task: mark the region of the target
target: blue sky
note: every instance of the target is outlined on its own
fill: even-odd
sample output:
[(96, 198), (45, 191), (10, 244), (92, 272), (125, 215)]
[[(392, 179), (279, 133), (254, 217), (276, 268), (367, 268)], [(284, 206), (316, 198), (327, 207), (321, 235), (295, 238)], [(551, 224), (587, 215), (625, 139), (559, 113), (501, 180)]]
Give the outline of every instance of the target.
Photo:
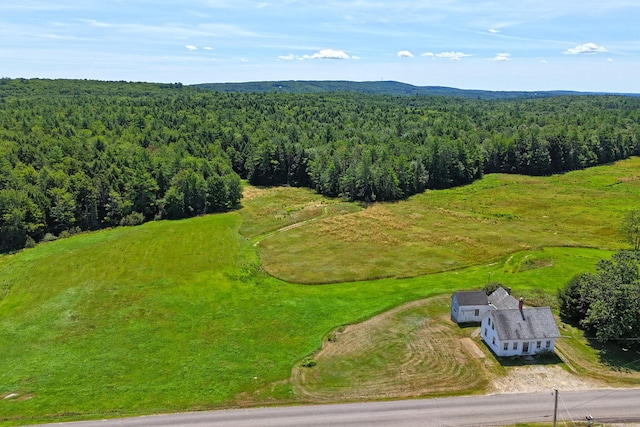
[(411, 1), (353, 0), (279, 0), (176, 0), (3, 0), (0, 4), (0, 74), (5, 77), (76, 78), (88, 79), (194, 83), (275, 80), (394, 80), (419, 85), (433, 85), (492, 90), (568, 90), (640, 93), (640, 0), (415, 0)]

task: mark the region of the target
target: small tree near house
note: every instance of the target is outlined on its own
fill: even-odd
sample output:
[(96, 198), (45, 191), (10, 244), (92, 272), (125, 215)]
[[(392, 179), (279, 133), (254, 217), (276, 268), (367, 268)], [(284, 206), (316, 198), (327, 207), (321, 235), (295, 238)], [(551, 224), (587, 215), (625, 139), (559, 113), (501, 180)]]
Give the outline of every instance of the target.
[(621, 224), (621, 231), (624, 235), (627, 240), (633, 247), (635, 251), (640, 251), (640, 210), (634, 210), (627, 213), (624, 218)]

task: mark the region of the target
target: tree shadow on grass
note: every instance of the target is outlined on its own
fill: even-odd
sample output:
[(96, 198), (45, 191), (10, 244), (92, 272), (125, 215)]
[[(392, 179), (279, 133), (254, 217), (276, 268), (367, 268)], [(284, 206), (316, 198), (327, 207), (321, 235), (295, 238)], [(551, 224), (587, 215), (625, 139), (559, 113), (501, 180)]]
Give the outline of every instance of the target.
[(625, 373), (640, 373), (640, 344), (636, 343), (629, 344), (625, 342), (603, 342), (591, 337), (587, 337), (590, 346), (598, 350), (600, 361), (611, 369), (618, 372)]
[(562, 322), (582, 332), (584, 338), (587, 342), (588, 346), (597, 351), (600, 363), (608, 367), (613, 371), (623, 373), (640, 373), (640, 341), (624, 341), (626, 340), (604, 342), (598, 339), (584, 330), (577, 320), (561, 316)]

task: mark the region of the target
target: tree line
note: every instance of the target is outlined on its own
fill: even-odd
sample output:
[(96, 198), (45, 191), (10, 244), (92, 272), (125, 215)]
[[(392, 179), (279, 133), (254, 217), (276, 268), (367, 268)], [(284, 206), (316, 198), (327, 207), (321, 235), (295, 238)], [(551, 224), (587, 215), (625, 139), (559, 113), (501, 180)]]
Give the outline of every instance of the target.
[(558, 293), (560, 304), (560, 313), (565, 319), (576, 323), (603, 342), (609, 341), (628, 342), (638, 346), (640, 337), (640, 251), (627, 250), (615, 253), (610, 260), (602, 260), (597, 264), (595, 273), (582, 273), (571, 279)]
[(423, 191), (467, 184), (491, 172), (545, 175), (593, 166), (640, 154), (640, 99), (621, 96), (575, 96), (528, 100), (481, 100), (424, 96), (400, 97), (346, 93), (301, 94), (265, 93), (217, 93), (177, 84), (165, 84), (0, 78), (0, 251), (14, 250), (66, 233), (139, 223), (154, 219), (173, 219), (234, 209), (241, 200), (241, 178), (261, 186), (280, 185), (305, 186), (327, 196), (370, 202), (401, 199)]
[(640, 210), (632, 210), (625, 215), (621, 224), (620, 230), (632, 247), (632, 250), (623, 250), (614, 254), (610, 260), (602, 260), (596, 264), (596, 273), (582, 273), (575, 276), (562, 288), (557, 291), (560, 305), (560, 313), (564, 318), (577, 324), (602, 341), (616, 341), (633, 344), (637, 347), (640, 342)]

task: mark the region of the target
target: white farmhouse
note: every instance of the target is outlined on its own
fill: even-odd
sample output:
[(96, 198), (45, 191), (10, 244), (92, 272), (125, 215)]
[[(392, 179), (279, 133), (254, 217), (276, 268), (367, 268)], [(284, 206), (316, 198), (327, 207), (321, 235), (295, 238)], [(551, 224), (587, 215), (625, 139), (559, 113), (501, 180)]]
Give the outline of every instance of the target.
[(481, 337), (494, 353), (498, 356), (511, 356), (532, 355), (544, 351), (554, 352), (555, 341), (560, 335), (555, 320), (549, 307), (524, 308), (520, 304), (521, 308), (512, 309), (492, 310), (481, 320)]

